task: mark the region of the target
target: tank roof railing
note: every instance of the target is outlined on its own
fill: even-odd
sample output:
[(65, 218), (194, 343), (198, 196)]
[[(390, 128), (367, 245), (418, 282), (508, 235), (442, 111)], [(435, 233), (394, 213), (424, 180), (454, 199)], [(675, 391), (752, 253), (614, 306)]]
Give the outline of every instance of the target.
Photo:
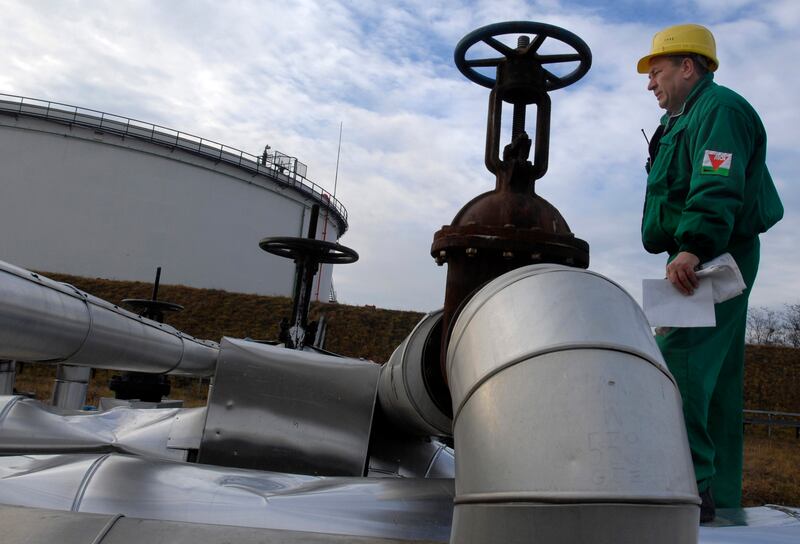
[[(49, 101), (0, 93), (0, 111), (26, 116), (42, 118), (64, 124), (81, 126), (98, 129), (126, 137), (132, 137), (153, 143), (183, 150), (221, 162), (239, 167), (249, 172), (263, 175), (314, 199), (333, 212), (341, 224), (340, 234), (344, 233), (348, 228), (347, 211), (340, 201), (324, 189), (301, 174), (270, 161), (276, 154), (258, 156), (203, 138), (165, 127), (95, 110)], [(287, 157), (278, 151), (277, 157)]]

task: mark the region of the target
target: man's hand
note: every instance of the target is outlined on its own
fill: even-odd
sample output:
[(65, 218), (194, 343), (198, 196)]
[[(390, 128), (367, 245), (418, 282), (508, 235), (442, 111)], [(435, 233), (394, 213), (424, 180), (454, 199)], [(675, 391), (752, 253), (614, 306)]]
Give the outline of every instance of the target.
[(679, 291), (685, 295), (691, 295), (699, 285), (699, 281), (696, 276), (695, 269), (699, 264), (699, 258), (690, 252), (681, 252), (666, 267), (667, 278)]

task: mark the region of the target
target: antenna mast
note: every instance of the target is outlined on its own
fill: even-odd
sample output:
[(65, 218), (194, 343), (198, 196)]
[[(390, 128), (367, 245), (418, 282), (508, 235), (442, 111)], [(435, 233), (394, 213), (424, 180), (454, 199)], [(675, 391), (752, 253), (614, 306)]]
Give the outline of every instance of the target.
[(340, 155), (341, 147), (343, 122), (340, 122), (340, 128), (338, 145), (337, 154), (336, 168), (335, 173), (334, 187), (333, 196), (335, 199), (337, 187), (338, 181), (338, 175)]

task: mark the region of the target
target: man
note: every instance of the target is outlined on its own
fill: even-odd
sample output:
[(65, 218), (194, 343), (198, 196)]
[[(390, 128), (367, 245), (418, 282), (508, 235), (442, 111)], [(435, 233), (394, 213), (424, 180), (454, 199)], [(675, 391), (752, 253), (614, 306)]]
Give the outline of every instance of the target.
[(745, 331), (748, 297), (756, 276), (759, 260), (759, 236), (782, 218), (783, 208), (766, 165), (766, 132), (756, 112), (741, 96), (713, 82), (718, 63), (714, 38), (708, 29), (698, 25), (686, 24), (666, 28), (654, 36), (651, 52), (639, 61), (637, 71), (648, 75), (648, 87), (666, 113), (651, 141), (642, 229), (643, 246), (650, 253), (668, 252), (666, 276), (679, 291), (690, 296), (699, 283), (695, 273), (697, 266), (728, 251), (738, 264), (747, 287), (741, 295), (715, 306), (716, 327), (675, 329), (656, 339), (683, 397), (683, 409), (701, 501), (701, 522), (714, 519), (715, 500), (718, 507), (739, 507), (741, 496), (742, 458), (742, 393)]

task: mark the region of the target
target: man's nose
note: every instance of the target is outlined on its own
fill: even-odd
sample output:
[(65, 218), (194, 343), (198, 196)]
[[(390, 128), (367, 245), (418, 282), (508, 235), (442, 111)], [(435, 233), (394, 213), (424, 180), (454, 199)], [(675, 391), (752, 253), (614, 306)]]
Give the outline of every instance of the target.
[(647, 90), (652, 91), (656, 86), (655, 80), (653, 79), (649, 79), (648, 81)]

